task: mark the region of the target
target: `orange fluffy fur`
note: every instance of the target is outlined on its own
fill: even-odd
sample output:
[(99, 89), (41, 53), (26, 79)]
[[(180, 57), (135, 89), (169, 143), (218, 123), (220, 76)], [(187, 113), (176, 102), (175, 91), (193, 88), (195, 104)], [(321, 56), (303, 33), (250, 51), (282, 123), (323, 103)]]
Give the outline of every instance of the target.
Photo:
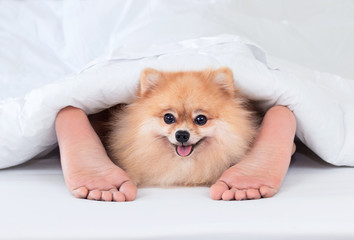
[[(152, 69), (146, 69), (142, 72), (136, 100), (119, 111), (115, 113), (110, 126), (111, 130), (108, 139), (108, 150), (113, 161), (119, 166), (125, 170), (134, 183), (140, 186), (162, 186), (181, 185), (185, 186), (204, 185), (209, 185), (215, 182), (225, 170), (239, 161), (247, 152), (257, 131), (257, 125), (254, 113), (245, 107), (246, 100), (234, 85), (233, 74), (229, 68), (221, 68), (216, 70), (180, 72), (162, 72)], [(176, 152), (176, 145), (175, 134), (177, 130), (189, 131), (191, 144), (198, 143), (191, 154), (185, 157), (180, 157)], [(201, 127), (193, 121), (198, 114), (204, 114), (207, 118), (207, 123)], [(176, 119), (175, 123), (169, 124), (164, 123), (164, 116), (167, 112), (174, 115)]]

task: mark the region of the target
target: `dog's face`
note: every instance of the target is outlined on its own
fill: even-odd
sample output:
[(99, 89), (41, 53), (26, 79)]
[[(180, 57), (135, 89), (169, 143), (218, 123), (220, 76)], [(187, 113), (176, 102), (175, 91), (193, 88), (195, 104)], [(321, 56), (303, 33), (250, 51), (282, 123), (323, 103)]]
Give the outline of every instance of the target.
[(255, 126), (251, 119), (252, 114), (243, 107), (243, 99), (234, 85), (233, 76), (231, 70), (227, 68), (195, 72), (162, 72), (152, 69), (146, 69), (142, 73), (136, 101), (128, 106), (125, 112), (119, 118), (116, 129), (111, 140), (113, 152), (117, 159), (119, 164), (136, 183), (150, 185), (192, 185), (209, 184), (216, 180), (225, 169), (236, 162), (246, 152), (255, 133)]
[(155, 138), (165, 138), (167, 146), (160, 147), (168, 148), (178, 156), (183, 158), (190, 157), (201, 151), (207, 151), (211, 144), (217, 142), (221, 138), (220, 134), (230, 131), (226, 125), (229, 120), (228, 104), (233, 106), (236, 104), (229, 104), (230, 101), (237, 101), (235, 97), (237, 91), (234, 87), (232, 72), (228, 68), (223, 68), (215, 71), (172, 73), (165, 73), (150, 69), (146, 69), (142, 74), (139, 92), (140, 98), (150, 113), (146, 118), (144, 128), (148, 129)]

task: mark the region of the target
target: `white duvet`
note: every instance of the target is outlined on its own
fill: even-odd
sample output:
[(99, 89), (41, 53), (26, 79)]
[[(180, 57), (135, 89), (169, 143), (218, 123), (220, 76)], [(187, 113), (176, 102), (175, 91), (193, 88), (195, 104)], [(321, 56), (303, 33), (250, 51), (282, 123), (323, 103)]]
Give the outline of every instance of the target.
[[(126, 20), (135, 2), (124, 1), (117, 4), (111, 2), (106, 6), (92, 12), (100, 16), (104, 24), (112, 24), (112, 19), (103, 19), (106, 15), (101, 12), (110, 12), (115, 5), (122, 16), (117, 21), (123, 30), (118, 30), (115, 26), (102, 29), (101, 36), (110, 36), (106, 42), (98, 42), (96, 50), (85, 49), (85, 42), (70, 41), (71, 37), (84, 38), (75, 31), (75, 24), (90, 21), (92, 15), (80, 15), (82, 21), (70, 21), (82, 6), (61, 4), (62, 15), (53, 17), (53, 22), (44, 22), (33, 9), (54, 9), (58, 3), (23, 5), (17, 7), (18, 2), (7, 2), (8, 13), (2, 10), (2, 18), (10, 24), (9, 18), (13, 11), (20, 11), (27, 16), (26, 21), (35, 25), (33, 29), (24, 28), (8, 40), (4, 34), (0, 36), (17, 54), (16, 45), (28, 51), (22, 51), (22, 61), (16, 62), (15, 58), (8, 61), (2, 60), (1, 79), (7, 88), (1, 89), (0, 112), (0, 168), (10, 167), (24, 162), (55, 147), (57, 143), (54, 126), (55, 119), (59, 110), (69, 105), (81, 108), (88, 114), (95, 113), (118, 103), (128, 103), (132, 101), (139, 79), (140, 71), (146, 67), (172, 71), (187, 70), (195, 70), (225, 66), (230, 67), (234, 73), (236, 85), (251, 99), (260, 101), (264, 109), (277, 105), (285, 105), (294, 112), (297, 122), (296, 136), (324, 160), (335, 165), (354, 166), (354, 81), (329, 74), (310, 70), (269, 57), (260, 47), (244, 38), (233, 34), (218, 34), (222, 32), (233, 33), (222, 28), (212, 27), (215, 22), (202, 18), (202, 14), (190, 16), (194, 23), (199, 23), (206, 28), (189, 35), (187, 30), (183, 29), (187, 34), (177, 34), (180, 16), (161, 16), (175, 24), (167, 28), (176, 30), (173, 40), (170, 35), (159, 38), (154, 31), (147, 35), (138, 31), (157, 22), (152, 13), (156, 12), (156, 2), (149, 2), (135, 18)], [(7, 56), (14, 56), (4, 47), (0, 53)], [(25, 39), (20, 36), (36, 33), (35, 37)], [(7, 79), (19, 79), (13, 83), (6, 83)], [(75, 52), (79, 49), (80, 53), (75, 58)], [(50, 71), (41, 70), (46, 67), (50, 67)], [(18, 68), (18, 74), (10, 70)], [(86, 29), (85, 34), (89, 34), (91, 29)], [(61, 46), (53, 46), (60, 43), (65, 45)], [(8, 28), (9, 33), (15, 30)]]

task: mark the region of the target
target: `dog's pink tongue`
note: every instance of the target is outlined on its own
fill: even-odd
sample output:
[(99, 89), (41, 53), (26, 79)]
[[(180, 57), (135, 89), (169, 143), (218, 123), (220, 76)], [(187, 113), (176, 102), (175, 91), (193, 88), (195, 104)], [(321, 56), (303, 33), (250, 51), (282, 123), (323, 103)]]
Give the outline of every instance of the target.
[(177, 151), (179, 155), (183, 157), (187, 156), (191, 153), (192, 147), (192, 145), (188, 145), (190, 146), (177, 146)]

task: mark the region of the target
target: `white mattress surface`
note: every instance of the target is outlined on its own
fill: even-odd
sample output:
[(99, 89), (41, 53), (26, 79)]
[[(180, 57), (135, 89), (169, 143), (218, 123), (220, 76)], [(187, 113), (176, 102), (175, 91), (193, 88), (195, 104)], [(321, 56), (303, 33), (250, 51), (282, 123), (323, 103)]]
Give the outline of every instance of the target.
[(279, 193), (274, 198), (248, 201), (214, 201), (209, 198), (209, 189), (205, 187), (187, 188), (149, 188), (139, 189), (136, 201), (123, 203), (113, 202), (104, 202), (76, 199), (70, 194), (65, 185), (57, 153), (49, 157), (33, 160), (20, 166), (0, 171), (0, 188), (1, 198), (0, 211), (0, 239), (166, 239), (278, 239), (354, 239), (354, 168), (329, 166), (300, 148), (293, 158), (292, 164)]

